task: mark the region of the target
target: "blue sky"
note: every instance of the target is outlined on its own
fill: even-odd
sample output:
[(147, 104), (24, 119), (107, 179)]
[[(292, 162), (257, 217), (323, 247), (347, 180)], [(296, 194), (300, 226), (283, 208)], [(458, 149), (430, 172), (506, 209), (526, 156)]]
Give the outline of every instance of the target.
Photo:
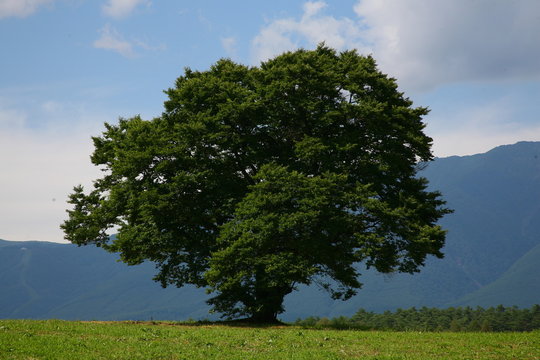
[(432, 110), (426, 118), (426, 131), (434, 140), (433, 150), (436, 156), (465, 155), (484, 152), (496, 146), (524, 140), (540, 140), (540, 2), (536, 0), (344, 0), (307, 1), (199, 0), (0, 0), (0, 175), (0, 239), (62, 241), (62, 234), (58, 227), (65, 217), (67, 195), (75, 184), (90, 184), (100, 173), (90, 165), (91, 136), (101, 133), (103, 123), (139, 114), (146, 119), (161, 115), (164, 92), (187, 67), (203, 71), (222, 56), (251, 66), (282, 52), (300, 47), (312, 48), (322, 41), (339, 50), (354, 48), (375, 57), (381, 70), (397, 78), (401, 90), (418, 105), (427, 106)]

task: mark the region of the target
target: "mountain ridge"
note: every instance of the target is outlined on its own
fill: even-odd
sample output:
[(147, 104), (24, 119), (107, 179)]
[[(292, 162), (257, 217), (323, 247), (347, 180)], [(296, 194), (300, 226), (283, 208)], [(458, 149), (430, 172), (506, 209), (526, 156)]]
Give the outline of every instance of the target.
[[(540, 268), (540, 217), (540, 142), (520, 142), (513, 145), (499, 146), (485, 153), (459, 157), (435, 158), (420, 175), (429, 178), (431, 190), (439, 190), (454, 212), (441, 220), (441, 226), (449, 230), (443, 260), (428, 258), (424, 269), (416, 275), (400, 274), (386, 276), (361, 269), (363, 287), (354, 298), (346, 302), (332, 301), (327, 294), (314, 287), (301, 287), (300, 291), (289, 295), (285, 300), (286, 312), (280, 317), (287, 321), (306, 316), (329, 316), (352, 315), (360, 308), (379, 312), (415, 306), (422, 307), (516, 305), (527, 307), (540, 301), (540, 284), (535, 275)], [(123, 320), (166, 319), (170, 320), (211, 318), (205, 301), (208, 297), (203, 290), (192, 287), (163, 289), (151, 280), (156, 270), (148, 263), (132, 267), (118, 262), (117, 256), (94, 247), (78, 247), (74, 245), (32, 241), (28, 242), (0, 241), (0, 318), (53, 318), (88, 320)]]

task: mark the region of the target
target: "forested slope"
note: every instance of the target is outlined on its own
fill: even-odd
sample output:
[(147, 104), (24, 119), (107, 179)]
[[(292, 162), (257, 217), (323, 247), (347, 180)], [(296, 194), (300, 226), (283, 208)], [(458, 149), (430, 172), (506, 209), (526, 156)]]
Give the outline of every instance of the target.
[[(436, 159), (421, 174), (430, 180), (431, 188), (441, 191), (454, 213), (445, 217), (440, 223), (449, 230), (444, 260), (430, 259), (421, 273), (413, 275), (396, 274), (389, 276), (361, 270), (364, 286), (355, 297), (346, 302), (332, 301), (329, 296), (315, 287), (305, 288), (286, 297), (286, 312), (281, 318), (294, 321), (297, 317), (353, 315), (359, 308), (379, 312), (411, 307), (484, 306), (499, 305), (528, 307), (539, 302), (540, 296), (540, 183), (540, 142), (522, 142), (512, 145), (498, 147), (484, 154)], [(125, 319), (171, 319), (204, 318), (208, 316), (204, 290), (191, 288), (175, 289), (163, 289), (151, 280), (155, 270), (151, 264), (129, 267), (117, 261), (116, 257), (98, 248), (39, 242), (18, 242), (0, 241), (0, 318)]]

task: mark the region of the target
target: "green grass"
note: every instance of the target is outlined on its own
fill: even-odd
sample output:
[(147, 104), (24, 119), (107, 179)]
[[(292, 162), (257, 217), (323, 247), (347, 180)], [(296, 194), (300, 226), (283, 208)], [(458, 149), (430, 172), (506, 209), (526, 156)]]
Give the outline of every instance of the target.
[(326, 330), (304, 329), (292, 326), (274, 327), (250, 327), (219, 325), (190, 325), (170, 323), (96, 322), (72, 322), (56, 320), (39, 321), (31, 320), (0, 320), (0, 359), (216, 359), (423, 359), (540, 359), (540, 332), (520, 333), (442, 333), (358, 331), (348, 330)]

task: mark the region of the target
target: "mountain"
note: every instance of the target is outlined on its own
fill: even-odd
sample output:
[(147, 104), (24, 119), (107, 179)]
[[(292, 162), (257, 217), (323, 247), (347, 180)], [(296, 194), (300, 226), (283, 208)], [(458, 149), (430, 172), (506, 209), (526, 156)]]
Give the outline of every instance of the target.
[(151, 280), (155, 270), (151, 264), (129, 267), (117, 261), (117, 257), (98, 248), (43, 242), (18, 242), (0, 241), (0, 318), (52, 318), (85, 320), (158, 319), (174, 319), (203, 318), (208, 316), (204, 290), (188, 287), (181, 289), (171, 288), (163, 289)]
[[(440, 158), (430, 163), (421, 174), (429, 179), (431, 189), (441, 191), (450, 208), (456, 211), (441, 220), (441, 225), (448, 230), (444, 260), (430, 258), (420, 273), (414, 275), (402, 274), (387, 276), (367, 271), (363, 277), (364, 288), (349, 302), (330, 302), (312, 289), (306, 289), (304, 293), (289, 295), (286, 309), (302, 310), (301, 317), (323, 312), (327, 316), (349, 315), (360, 308), (376, 311), (425, 306), (429, 307), (511, 305), (527, 307), (540, 302), (540, 282), (538, 278), (540, 267), (540, 172), (540, 142), (521, 142), (516, 144), (498, 147), (486, 153), (471, 156)], [(306, 302), (305, 293), (309, 293), (310, 301)]]
[(448, 244), (445, 256), (465, 273), (478, 288), (484, 286), (500, 277), (512, 265), (540, 242), (540, 143), (523, 142), (510, 146), (501, 146), (487, 153), (468, 157), (454, 157), (437, 160), (427, 168), (424, 175), (429, 179), (432, 187), (441, 190), (447, 200), (449, 206), (455, 209), (455, 213), (446, 217), (441, 223), (449, 230)]
[[(416, 275), (401, 274), (385, 275), (361, 269), (364, 286), (355, 297), (346, 302), (331, 300), (327, 294), (314, 287), (305, 287), (287, 297), (285, 303), (287, 311), (281, 318), (288, 320), (314, 315), (323, 316), (351, 315), (361, 308), (374, 311), (381, 311), (412, 307), (483, 306), (502, 305), (528, 307), (540, 301), (540, 224), (540, 142), (521, 142), (516, 144), (498, 147), (486, 153), (461, 157), (437, 158), (421, 174), (429, 179), (431, 189), (441, 191), (448, 204), (455, 212), (441, 220), (441, 225), (449, 231), (443, 260), (429, 258), (424, 269)], [(163, 289), (151, 280), (155, 271), (151, 263), (130, 267), (117, 261), (117, 257), (98, 248), (40, 242), (18, 242), (0, 241), (0, 318), (44, 318), (117, 320), (124, 319), (180, 319), (209, 317), (204, 290), (191, 287)]]
[(529, 307), (534, 303), (540, 303), (540, 282), (537, 275), (540, 274), (540, 244), (539, 244), (513, 264), (502, 276), (493, 282), (461, 298), (453, 303), (454, 306), (480, 306), (485, 307), (496, 306), (500, 303), (522, 307)]

